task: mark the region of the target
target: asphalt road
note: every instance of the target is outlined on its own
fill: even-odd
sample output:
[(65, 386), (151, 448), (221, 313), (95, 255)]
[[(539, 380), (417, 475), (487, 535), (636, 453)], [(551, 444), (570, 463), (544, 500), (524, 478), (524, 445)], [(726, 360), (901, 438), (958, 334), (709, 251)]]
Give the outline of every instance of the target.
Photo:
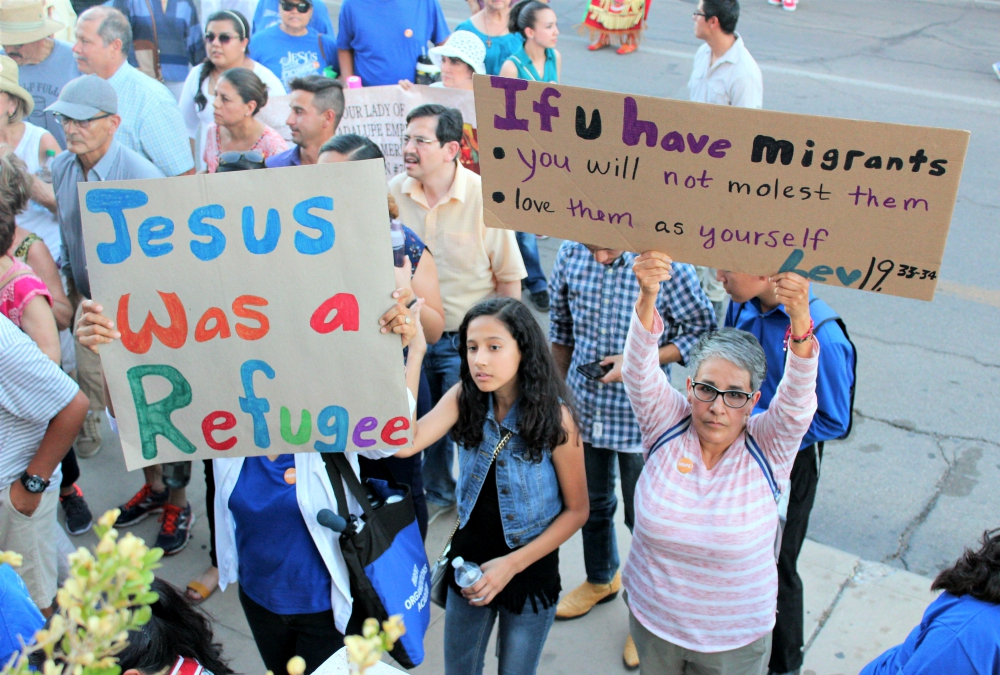
[[(926, 1), (801, 0), (798, 11), (789, 13), (758, 0), (744, 3), (738, 31), (764, 71), (764, 108), (790, 112), (970, 130), (971, 140), (942, 270), (937, 298), (931, 303), (820, 286), (815, 290), (843, 316), (860, 351), (854, 432), (849, 440), (828, 445), (809, 537), (871, 560), (887, 562), (930, 576), (949, 564), (986, 529), (1000, 526), (1000, 426), (996, 425), (995, 400), (1000, 399), (1000, 356), (995, 348), (1000, 321), (1000, 280), (995, 273), (1000, 244), (996, 231), (1000, 209), (1000, 84), (989, 65), (1000, 59), (1000, 2)], [(567, 84), (662, 97), (685, 98), (693, 54), (699, 44), (692, 31), (693, 1), (653, 0), (647, 33), (640, 51), (623, 58), (609, 49), (590, 54), (576, 28), (587, 4), (582, 0), (552, 0), (560, 20), (563, 81)], [(469, 16), (464, 1), (446, 0), (442, 3), (449, 21)], [(544, 262), (551, 263), (555, 241), (542, 246)]]

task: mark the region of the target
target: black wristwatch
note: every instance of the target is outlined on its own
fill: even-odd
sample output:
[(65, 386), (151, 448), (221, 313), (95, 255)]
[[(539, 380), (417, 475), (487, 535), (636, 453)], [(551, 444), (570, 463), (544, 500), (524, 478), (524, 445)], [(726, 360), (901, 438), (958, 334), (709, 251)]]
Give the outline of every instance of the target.
[(29, 475), (26, 470), (20, 477), (20, 482), (27, 491), (32, 494), (41, 494), (49, 487), (50, 481), (46, 480), (39, 476), (35, 475)]

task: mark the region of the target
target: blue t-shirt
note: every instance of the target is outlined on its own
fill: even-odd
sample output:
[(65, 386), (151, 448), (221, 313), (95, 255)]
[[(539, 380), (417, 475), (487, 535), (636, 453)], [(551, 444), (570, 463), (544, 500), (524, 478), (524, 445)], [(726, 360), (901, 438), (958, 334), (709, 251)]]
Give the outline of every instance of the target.
[(20, 639), (29, 644), (33, 641), (35, 632), (44, 625), (45, 620), (31, 599), (27, 589), (21, 578), (10, 565), (2, 564), (0, 568), (0, 664), (6, 664), (12, 655), (20, 652), (21, 646)]
[(456, 26), (455, 31), (462, 30), (471, 32), (481, 39), (486, 47), (485, 65), (486, 75), (499, 75), (503, 63), (511, 56), (523, 48), (524, 40), (519, 33), (510, 33), (500, 36), (489, 36), (478, 29), (470, 18)]
[(236, 525), (236, 544), (239, 561), (238, 572), (240, 587), (254, 602), (279, 615), (318, 613), (331, 609), (332, 579), (306, 525), (297, 502), (295, 485), (285, 481), (286, 471), (294, 468), (294, 455), (282, 454), (273, 462), (266, 457), (247, 457), (228, 503)]
[(968, 595), (956, 597), (944, 591), (927, 609), (921, 622), (909, 635), (903, 643), (888, 650), (865, 667), (859, 675), (995, 675), (1000, 672), (1000, 605), (985, 602)]
[(403, 79), (415, 81), (417, 59), (428, 48), (427, 43), (439, 44), (445, 42), (450, 33), (438, 0), (344, 0), (339, 13), (339, 32), (337, 44), (339, 49), (354, 51), (354, 73), (360, 77), (364, 86), (376, 86), (394, 84)]
[[(280, 23), (279, 8), (280, 0), (260, 0), (254, 13), (252, 35), (269, 28), (276, 26)], [(313, 13), (308, 27), (321, 33), (333, 36), (335, 32), (328, 10), (324, 2), (313, 2)]]
[(265, 164), (266, 168), (275, 168), (293, 166), (301, 166), (300, 146), (295, 145), (290, 149), (265, 159)]
[(339, 71), (339, 66), (336, 42), (328, 35), (321, 35), (310, 27), (305, 36), (292, 36), (281, 30), (280, 26), (274, 26), (253, 36), (250, 45), (250, 57), (272, 71), (282, 82), (287, 90), (293, 79), (321, 73), (328, 66), (333, 66), (334, 71)]

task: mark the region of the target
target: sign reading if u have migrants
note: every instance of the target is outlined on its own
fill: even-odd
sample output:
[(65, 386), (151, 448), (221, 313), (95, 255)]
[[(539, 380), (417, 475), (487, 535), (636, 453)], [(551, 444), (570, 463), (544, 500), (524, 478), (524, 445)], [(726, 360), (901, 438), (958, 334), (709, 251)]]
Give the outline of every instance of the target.
[(368, 161), (138, 181), (80, 183), (80, 200), (92, 292), (123, 337), (100, 350), (129, 470), (162, 462), (312, 451), (332, 452), (407, 445), (410, 426), (399, 336), (379, 333), (378, 319), (391, 306), (394, 281), (383, 162)]
[(506, 78), (477, 76), (474, 81), (481, 152), (485, 221), (488, 226), (545, 234), (615, 249), (665, 251), (678, 261), (761, 275), (794, 270), (814, 282), (927, 300), (933, 298), (970, 135), (965, 131), (848, 120), (667, 100)]

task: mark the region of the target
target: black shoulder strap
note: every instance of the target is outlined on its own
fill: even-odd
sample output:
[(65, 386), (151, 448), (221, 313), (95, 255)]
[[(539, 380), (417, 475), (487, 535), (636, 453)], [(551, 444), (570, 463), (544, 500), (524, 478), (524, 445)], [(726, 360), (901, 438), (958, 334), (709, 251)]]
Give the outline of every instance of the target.
[(350, 512), (344, 488), (345, 481), (355, 499), (360, 503), (365, 513), (369, 518), (374, 513), (365, 491), (344, 453), (321, 453), (323, 457), (334, 494), (337, 500), (339, 515), (349, 522)]

